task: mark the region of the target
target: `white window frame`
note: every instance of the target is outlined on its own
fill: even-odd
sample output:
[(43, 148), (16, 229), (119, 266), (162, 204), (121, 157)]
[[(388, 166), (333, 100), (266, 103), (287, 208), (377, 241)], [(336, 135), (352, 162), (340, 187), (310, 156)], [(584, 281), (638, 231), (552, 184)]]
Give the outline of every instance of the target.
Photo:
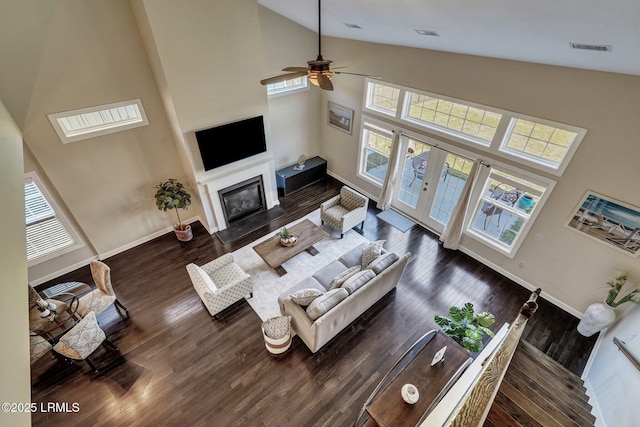
[[(149, 123), (145, 110), (140, 99), (133, 99), (114, 103), (61, 112), (47, 115), (47, 116), (62, 143), (69, 143), (96, 137), (148, 125)], [(60, 122), (63, 120), (92, 113), (98, 113), (112, 109), (122, 108), (120, 107), (133, 107), (137, 114), (131, 118), (112, 122), (86, 126), (85, 128), (76, 130), (66, 130)]]
[[(275, 83), (270, 84), (266, 84), (267, 94), (270, 98), (275, 97), (286, 95), (309, 90), (309, 85), (307, 76), (301, 76), (301, 84), (297, 85), (286, 86), (286, 85), (282, 88), (274, 88)], [(287, 82), (294, 80), (295, 79), (289, 79), (284, 81)]]
[[(466, 234), (505, 255), (510, 258), (514, 258), (522, 243), (528, 234), (536, 219), (548, 199), (556, 184), (554, 180), (494, 161), (492, 161), (490, 167), (482, 167), (477, 178), (476, 189), (472, 197), (475, 203), (473, 209), (468, 216), (464, 229)], [(473, 228), (473, 225), (485, 200), (485, 196), (491, 183), (491, 172), (493, 169), (523, 178), (534, 183), (545, 187), (544, 191), (534, 206), (530, 214), (525, 214), (507, 206), (499, 205), (502, 210), (511, 211), (521, 217), (525, 217), (525, 221), (513, 242), (510, 246), (496, 240)]]
[[(33, 266), (52, 259), (85, 246), (84, 242), (77, 231), (63, 211), (59, 207), (42, 181), (39, 177), (36, 172), (28, 172), (24, 174), (25, 180), (25, 184), (32, 181), (53, 210), (56, 218), (62, 225), (71, 239), (74, 243), (63, 248), (33, 258), (27, 261), (29, 267)], [(25, 235), (27, 226), (25, 221)]]
[(381, 188), (383, 183), (379, 181), (366, 172), (366, 166), (367, 156), (366, 152), (368, 147), (364, 142), (365, 136), (364, 134), (365, 130), (372, 130), (392, 137), (392, 129), (394, 129), (391, 125), (387, 123), (368, 116), (361, 115), (360, 124), (360, 148), (358, 154), (358, 167), (357, 176)]
[[(425, 132), (430, 136), (434, 136), (457, 142), (466, 146), (486, 152), (494, 156), (505, 158), (530, 167), (536, 170), (558, 176), (562, 175), (586, 134), (587, 130), (582, 128), (522, 114), (425, 91), (406, 87), (370, 78), (366, 78), (365, 83), (363, 110), (378, 117), (389, 119), (408, 126), (419, 132)], [(422, 122), (407, 116), (409, 100), (408, 92), (429, 96), (496, 113), (502, 116), (492, 141), (488, 143), (478, 138), (453, 130)], [(577, 133), (576, 137), (562, 160), (557, 166), (551, 162), (511, 150), (503, 148), (506, 144), (515, 123), (515, 119), (521, 119)], [(369, 96), (373, 84), (388, 86), (400, 90), (398, 107), (394, 114), (372, 107), (369, 103)]]

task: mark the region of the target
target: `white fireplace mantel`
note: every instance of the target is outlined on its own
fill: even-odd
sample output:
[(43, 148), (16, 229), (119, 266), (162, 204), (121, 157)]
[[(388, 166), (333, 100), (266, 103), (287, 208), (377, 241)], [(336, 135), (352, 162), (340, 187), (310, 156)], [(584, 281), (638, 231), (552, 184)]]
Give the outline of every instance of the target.
[(247, 163), (237, 161), (238, 165), (228, 165), (231, 167), (224, 167), (219, 170), (209, 171), (198, 180), (198, 185), (210, 233), (226, 229), (229, 225), (225, 222), (223, 210), (218, 191), (251, 178), (258, 176), (262, 176), (265, 194), (266, 208), (270, 209), (279, 204), (275, 179), (275, 170), (272, 157), (260, 158), (256, 161)]

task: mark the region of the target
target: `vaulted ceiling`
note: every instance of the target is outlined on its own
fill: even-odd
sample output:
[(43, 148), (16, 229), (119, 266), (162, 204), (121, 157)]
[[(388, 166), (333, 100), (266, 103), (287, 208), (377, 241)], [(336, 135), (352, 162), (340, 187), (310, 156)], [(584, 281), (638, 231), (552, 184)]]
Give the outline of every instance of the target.
[[(640, 75), (640, 0), (617, 0), (613, 3), (599, 0), (541, 0), (537, 1), (491, 0), (486, 1), (468, 0), (322, 0), (322, 35), (356, 40), (538, 63), (636, 75)], [(314, 0), (258, 0), (259, 4), (315, 32), (318, 30), (318, 2)], [(583, 45), (581, 49), (572, 48), (571, 44)], [(424, 31), (426, 35), (419, 34), (416, 30)]]

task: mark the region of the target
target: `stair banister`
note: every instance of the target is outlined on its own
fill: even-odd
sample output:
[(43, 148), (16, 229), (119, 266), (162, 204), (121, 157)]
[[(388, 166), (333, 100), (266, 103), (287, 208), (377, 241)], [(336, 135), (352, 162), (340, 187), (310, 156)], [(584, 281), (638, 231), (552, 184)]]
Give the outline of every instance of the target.
[(460, 403), (454, 411), (447, 425), (453, 427), (459, 427), (482, 426), (488, 414), (517, 346), (527, 321), (535, 312), (538, 306), (536, 301), (542, 289), (538, 288), (531, 295), (528, 301), (524, 304), (501, 344), (486, 361), (478, 378), (462, 399)]

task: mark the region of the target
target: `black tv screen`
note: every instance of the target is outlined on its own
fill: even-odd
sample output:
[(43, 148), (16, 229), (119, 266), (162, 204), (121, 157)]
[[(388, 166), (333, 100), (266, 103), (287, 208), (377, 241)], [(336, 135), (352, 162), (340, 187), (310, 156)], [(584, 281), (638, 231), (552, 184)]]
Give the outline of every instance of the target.
[(255, 117), (195, 132), (196, 137), (203, 164), (206, 171), (247, 158), (266, 151), (266, 144), (264, 128), (263, 116)]

